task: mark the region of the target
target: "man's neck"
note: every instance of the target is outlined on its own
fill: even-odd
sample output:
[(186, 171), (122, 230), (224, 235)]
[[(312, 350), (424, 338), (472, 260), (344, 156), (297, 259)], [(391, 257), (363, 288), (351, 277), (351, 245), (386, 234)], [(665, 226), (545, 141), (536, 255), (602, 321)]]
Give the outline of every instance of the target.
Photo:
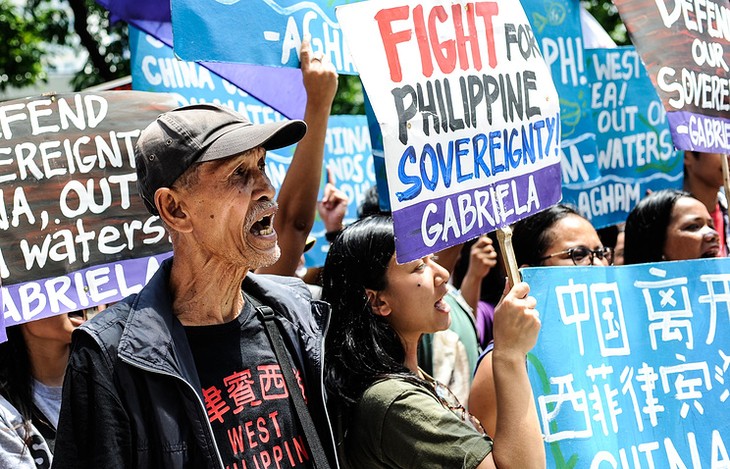
[(687, 177), (684, 184), (684, 190), (691, 193), (696, 198), (702, 202), (706, 207), (709, 213), (712, 214), (716, 209), (718, 201), (718, 192), (719, 188), (712, 187)]
[(241, 283), (250, 269), (245, 266), (234, 266), (219, 260), (203, 259), (195, 256), (180, 255), (176, 254), (174, 258), (170, 276), (170, 287), (173, 298), (173, 311), (182, 324), (188, 326), (195, 326), (219, 324), (230, 322), (238, 316), (243, 307), (244, 302), (241, 289)]

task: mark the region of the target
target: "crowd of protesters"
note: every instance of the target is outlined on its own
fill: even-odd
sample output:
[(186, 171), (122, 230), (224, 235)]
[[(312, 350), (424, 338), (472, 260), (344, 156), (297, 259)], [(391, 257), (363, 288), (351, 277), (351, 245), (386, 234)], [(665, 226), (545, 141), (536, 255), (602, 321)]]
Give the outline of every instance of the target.
[[(393, 219), (379, 208), (377, 190), (371, 190), (355, 224), (342, 225), (348, 198), (330, 181), (318, 201), (326, 125), (338, 82), (334, 67), (304, 43), (301, 53), (303, 76), (308, 98), (304, 119), (254, 126), (243, 116), (215, 105), (192, 105), (161, 114), (140, 136), (135, 149), (139, 190), (148, 212), (161, 218), (172, 240), (173, 255), (143, 289), (85, 322), (81, 311), (8, 328), (8, 341), (0, 345), (0, 467), (77, 468), (117, 467), (142, 468), (237, 468), (280, 467), (425, 468), (545, 467), (545, 450), (525, 364), (526, 356), (539, 338), (540, 319), (528, 284), (507, 282), (494, 238), (486, 235), (466, 244), (400, 265), (396, 263)], [(605, 245), (589, 221), (568, 205), (557, 205), (518, 222), (514, 228), (514, 250), (519, 267), (613, 265), (727, 256), (727, 206), (722, 187), (721, 155), (687, 153), (685, 157), (685, 191), (663, 190), (648, 194), (630, 213), (614, 247)], [(325, 222), (331, 247), (321, 273), (300, 268), (316, 212)], [(297, 144), (292, 164), (277, 198), (265, 171), (266, 150)], [(234, 408), (214, 398), (221, 389), (238, 392)], [(251, 394), (251, 384), (266, 381), (267, 398)]]

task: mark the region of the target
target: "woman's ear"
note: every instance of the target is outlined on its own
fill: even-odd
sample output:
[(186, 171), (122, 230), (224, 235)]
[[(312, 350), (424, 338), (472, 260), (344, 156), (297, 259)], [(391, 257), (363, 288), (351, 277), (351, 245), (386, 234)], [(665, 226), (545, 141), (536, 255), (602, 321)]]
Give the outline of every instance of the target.
[(366, 289), (366, 294), (371, 311), (376, 315), (386, 317), (390, 314), (391, 310), (387, 302), (383, 301), (378, 291), (370, 289)]

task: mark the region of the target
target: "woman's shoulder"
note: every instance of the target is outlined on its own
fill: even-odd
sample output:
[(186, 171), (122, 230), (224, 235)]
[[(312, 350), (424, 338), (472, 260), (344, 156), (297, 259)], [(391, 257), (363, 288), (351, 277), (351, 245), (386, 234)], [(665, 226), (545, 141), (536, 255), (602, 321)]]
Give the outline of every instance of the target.
[(357, 406), (360, 417), (383, 421), (387, 419), (394, 409), (402, 410), (414, 407), (421, 410), (432, 405), (440, 405), (437, 399), (425, 386), (418, 383), (415, 378), (411, 380), (399, 377), (392, 377), (377, 381), (367, 388)]

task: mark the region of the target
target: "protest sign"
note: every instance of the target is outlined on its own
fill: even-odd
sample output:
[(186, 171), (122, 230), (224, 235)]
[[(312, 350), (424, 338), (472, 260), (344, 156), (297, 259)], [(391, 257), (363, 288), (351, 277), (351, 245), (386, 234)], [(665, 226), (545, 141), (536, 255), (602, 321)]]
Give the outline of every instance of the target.
[(371, 1), (338, 7), (337, 16), (382, 131), (388, 183), (396, 233), (397, 262), (405, 262), (466, 241), (496, 228), (507, 225), (556, 203), (560, 198), (560, 122), (558, 98), (547, 68), (523, 10), (514, 2), (503, 0), (484, 2), (463, 2)]
[(117, 300), (141, 288), (171, 247), (164, 229), (158, 218), (149, 214), (137, 194), (133, 147), (142, 130), (161, 113), (178, 106), (176, 100), (170, 95), (130, 91), (49, 95), (0, 103), (0, 193), (2, 200), (0, 207), (0, 275), (3, 280), (3, 310), (6, 326)]
[(683, 153), (674, 148), (666, 113), (649, 79), (637, 53), (632, 46), (608, 49), (589, 49), (585, 51), (588, 75), (591, 84), (590, 107), (597, 129), (597, 161), (601, 176), (600, 180), (568, 187), (575, 190), (576, 198), (574, 203), (585, 217), (597, 228), (624, 222), (629, 213), (648, 190), (655, 191), (668, 188), (681, 189), (683, 176)]
[(175, 53), (185, 60), (200, 60), (245, 63), (283, 67), (299, 67), (299, 51), (302, 39), (306, 36), (311, 36), (312, 50), (329, 58), (340, 74), (355, 74), (355, 69), (343, 41), (341, 31), (334, 14), (334, 6), (348, 2), (348, 0), (239, 0), (172, 0), (172, 19), (175, 41)]
[[(598, 168), (595, 125), (590, 112), (590, 87), (585, 66), (583, 39), (582, 38), (579, 3), (573, 0), (559, 0), (548, 2), (541, 0), (521, 0), (522, 4), (546, 62), (551, 69), (553, 80), (560, 99), (562, 170), (562, 182), (565, 189), (598, 179), (600, 173)], [(563, 202), (570, 202), (571, 191), (563, 192)]]
[(278, 111), (254, 98), (244, 91), (216, 74), (194, 62), (185, 62), (174, 56), (173, 49), (154, 37), (131, 25), (129, 25), (129, 36), (131, 56), (132, 84), (134, 90), (170, 93), (175, 96), (180, 106), (201, 103), (213, 103), (226, 106), (244, 115), (254, 124), (260, 124), (280, 121), (285, 119)]
[(729, 467), (730, 423), (724, 416), (730, 411), (730, 352), (727, 339), (730, 331), (730, 259), (670, 262), (616, 267), (544, 267), (523, 269), (523, 277), (537, 301), (542, 327), (536, 346), (528, 356), (528, 370), (546, 446), (547, 466), (552, 468)]
[[(361, 115), (335, 115), (330, 117), (325, 143), (324, 166), (331, 174), (336, 187), (347, 195), (349, 202), (346, 215), (342, 223), (346, 225), (355, 221), (358, 216), (358, 208), (364, 200), (367, 190), (376, 183), (372, 154), (371, 141), (366, 117)], [(317, 216), (310, 235), (317, 237), (317, 241), (313, 248), (305, 254), (306, 266), (322, 266), (329, 250), (329, 243), (325, 238), (326, 230), (321, 218)], [(320, 189), (320, 201), (324, 193)], [(322, 189), (327, 181), (323, 180)]]
[(652, 80), (666, 109), (674, 143), (679, 149), (730, 154), (730, 69), (727, 56), (730, 51), (730, 2), (726, 0), (703, 0), (699, 1), (673, 0), (614, 0), (615, 4), (638, 52), (641, 56)]

